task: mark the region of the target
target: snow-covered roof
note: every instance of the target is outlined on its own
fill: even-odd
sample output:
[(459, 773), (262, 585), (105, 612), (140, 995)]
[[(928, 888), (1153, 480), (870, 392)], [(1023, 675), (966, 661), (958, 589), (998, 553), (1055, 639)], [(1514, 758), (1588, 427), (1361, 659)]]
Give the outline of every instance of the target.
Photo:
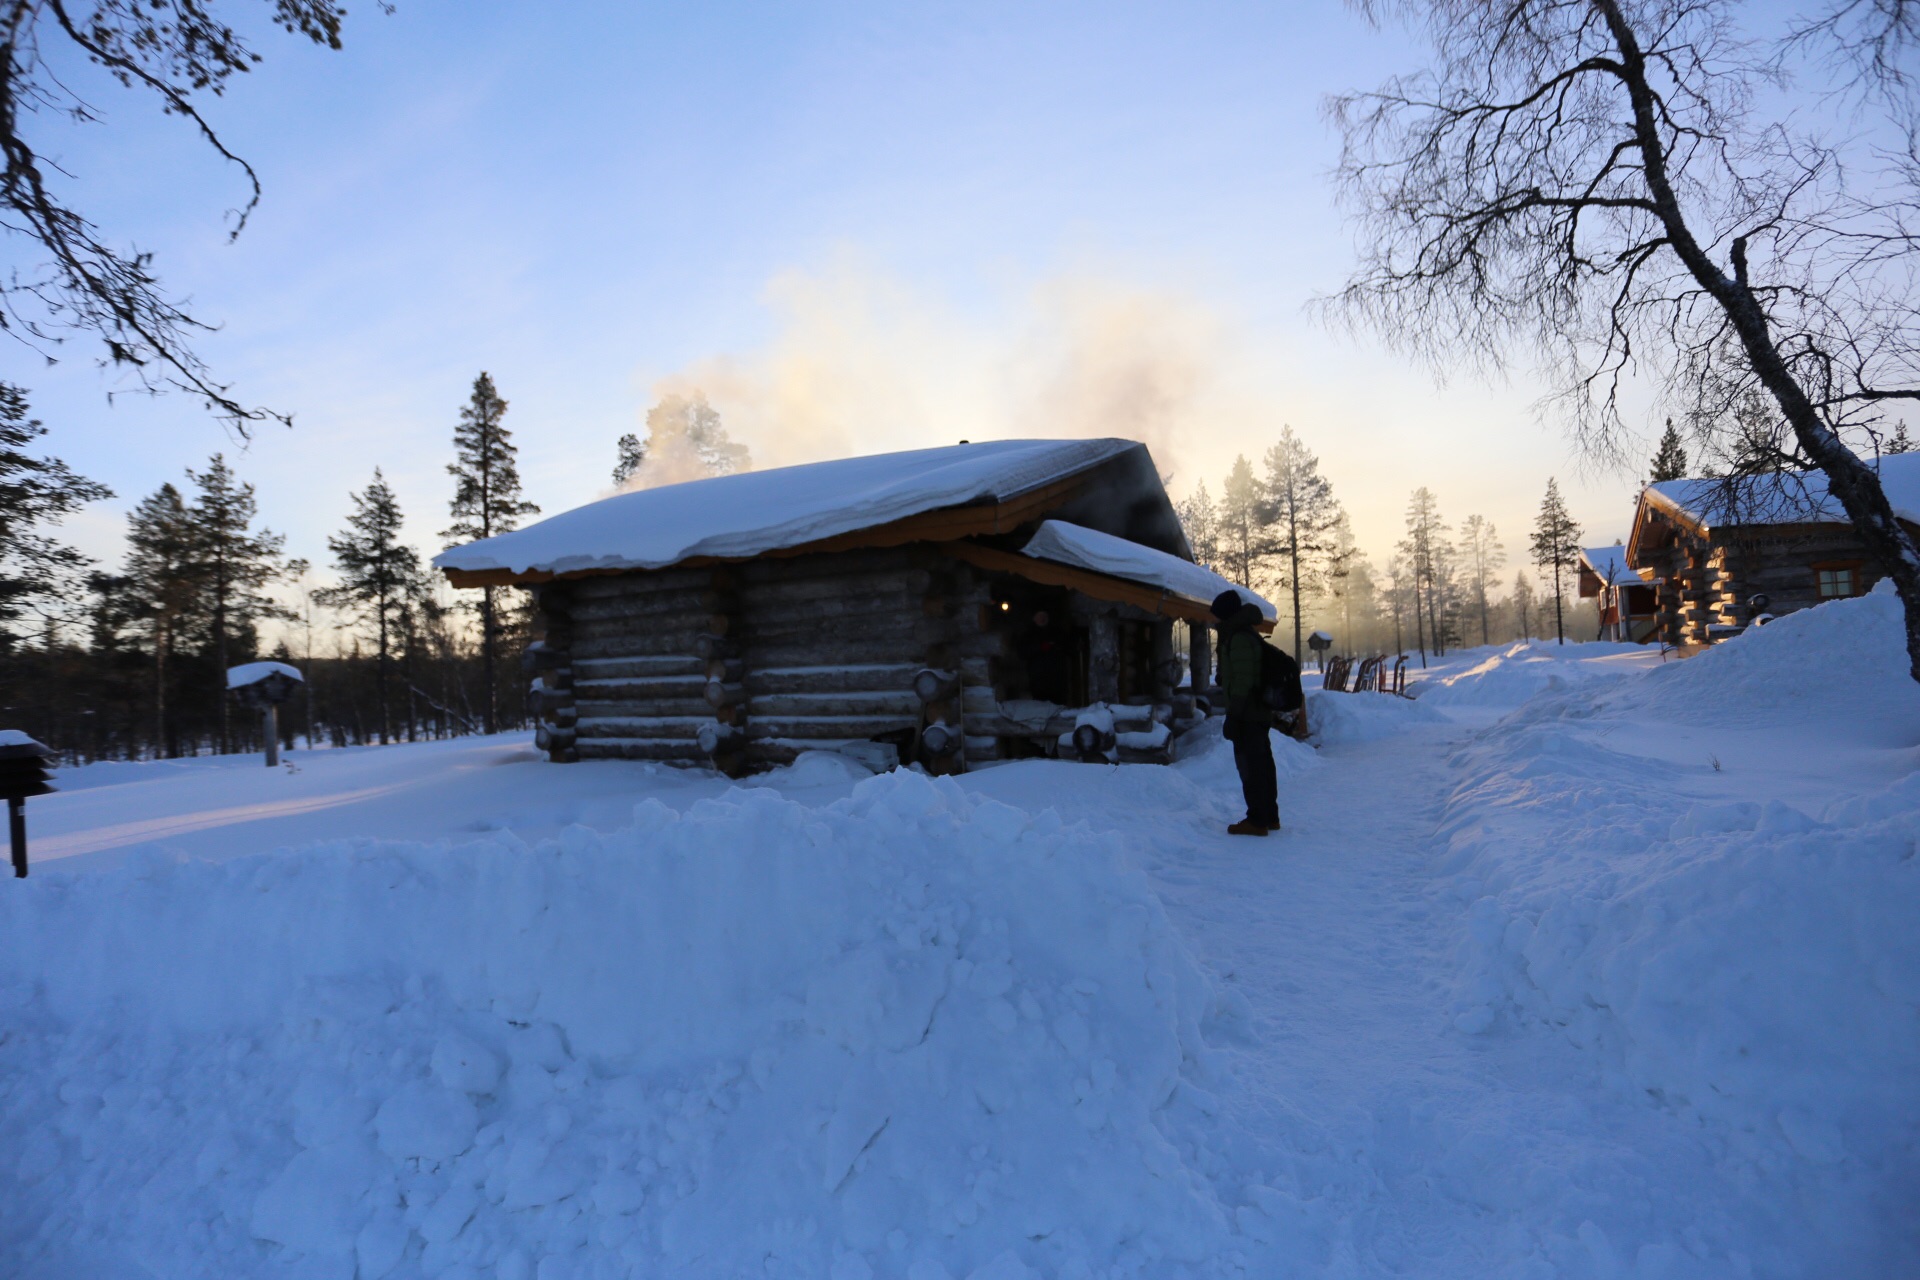
[(1046, 520), (1022, 549), (1023, 554), (1152, 586), (1205, 606), (1224, 591), (1234, 590), (1259, 607), (1267, 619), (1278, 619), (1275, 606), (1255, 593), (1189, 561), (1119, 537), (1059, 520)]
[(944, 508), (1008, 500), (1080, 473), (1142, 446), (1124, 439), (993, 441), (853, 458), (723, 476), (616, 495), (548, 518), (524, 529), (450, 549), (433, 559), (439, 569), (470, 572), (505, 571), (516, 574), (662, 568), (696, 556), (748, 557), (854, 532)]
[[(1761, 476), (1734, 482), (1718, 478), (1700, 478), (1661, 482), (1647, 486), (1647, 496), (1706, 528), (1787, 523), (1845, 523), (1848, 519), (1839, 501), (1829, 493), (1825, 473), (1812, 471)], [(1920, 525), (1920, 452), (1881, 456), (1877, 465), (1883, 487), (1897, 517)]]
[(43, 755), (50, 754), (47, 748), (22, 730), (0, 730), (0, 752), (9, 755), (39, 754)]
[(1597, 576), (1602, 584), (1611, 586), (1630, 581), (1642, 582), (1649, 581), (1651, 571), (1642, 571), (1629, 566), (1627, 559), (1627, 548), (1622, 544), (1601, 547), (1581, 549), (1579, 554), (1584, 566)]
[(295, 666), (275, 661), (260, 661), (240, 665), (229, 669), (227, 673), (227, 689), (236, 689), (259, 683), (276, 674), (280, 674), (296, 682), (304, 680), (302, 674)]

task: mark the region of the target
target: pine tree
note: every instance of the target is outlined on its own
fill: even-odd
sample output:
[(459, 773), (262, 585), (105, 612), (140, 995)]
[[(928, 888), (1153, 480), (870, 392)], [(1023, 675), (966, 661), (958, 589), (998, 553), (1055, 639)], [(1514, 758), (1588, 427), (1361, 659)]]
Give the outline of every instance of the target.
[(154, 685), (153, 706), (155, 755), (178, 755), (178, 735), (169, 717), (173, 659), (185, 636), (190, 635), (204, 596), (204, 574), (198, 558), (202, 543), (196, 536), (192, 514), (177, 488), (169, 482), (140, 502), (129, 516), (128, 553), (123, 567), (131, 599), (129, 611), (143, 627), (152, 652)]
[(1886, 455), (1904, 454), (1913, 450), (1915, 446), (1905, 423), (1897, 423), (1893, 433), (1882, 447), (1881, 452)]
[(1532, 585), (1524, 570), (1517, 571), (1512, 594), (1512, 605), (1514, 609), (1521, 639), (1530, 641), (1534, 593)]
[(1462, 549), (1468, 564), (1470, 589), (1479, 614), (1483, 646), (1490, 643), (1490, 609), (1489, 592), (1492, 576), (1505, 564), (1505, 551), (1492, 522), (1479, 515), (1469, 515), (1461, 527)]
[(230, 700), (224, 693), (224, 675), (238, 652), (250, 659), (256, 640), (256, 621), (289, 614), (261, 590), (281, 575), (283, 537), (268, 530), (251, 528), (258, 511), (252, 485), (238, 484), (222, 455), (215, 454), (204, 473), (186, 472), (200, 490), (189, 511), (204, 602), (200, 608), (208, 629), (208, 643), (220, 681), (218, 725), (220, 751), (232, 751)]
[(0, 381), (0, 656), (8, 653), (21, 636), (13, 628), (30, 601), (77, 596), (78, 579), (88, 562), (87, 557), (47, 536), (41, 527), (54, 524), (88, 502), (112, 496), (107, 487), (79, 476), (58, 459), (31, 456), (26, 450), (47, 428), (31, 417), (25, 389)]
[(1175, 505), (1175, 511), (1194, 557), (1195, 562), (1209, 569), (1217, 569), (1220, 558), (1219, 535), (1219, 519), (1216, 508), (1203, 480), (1197, 482), (1192, 493)]
[(617, 487), (625, 487), (639, 471), (647, 458), (648, 446), (636, 434), (628, 433), (619, 437), (616, 443), (617, 459), (612, 474), (613, 483)]
[(1351, 654), (1357, 651), (1353, 619), (1355, 602), (1360, 602), (1363, 618), (1374, 603), (1375, 588), (1372, 567), (1356, 543), (1347, 514), (1341, 511), (1329, 536), (1324, 566), (1324, 576), (1330, 593), (1340, 604), (1343, 621), (1342, 649)]
[[(446, 469), (458, 482), (450, 507), (455, 523), (442, 533), (451, 545), (513, 531), (522, 516), (539, 513), (539, 506), (521, 499), (521, 482), (517, 472), (517, 449), (502, 421), (509, 404), (499, 397), (489, 374), (483, 371), (475, 380), (469, 402), (462, 408), (454, 439), (458, 459)], [(498, 732), (497, 653), (501, 631), (496, 587), (481, 587), (483, 713), (485, 732)]]
[(1578, 542), (1582, 528), (1571, 519), (1557, 486), (1557, 480), (1550, 478), (1530, 544), (1534, 565), (1543, 571), (1552, 570), (1557, 643), (1564, 644), (1564, 576), (1571, 570), (1579, 551)]
[(327, 540), (343, 579), (338, 586), (317, 591), (314, 598), (323, 605), (354, 610), (363, 624), (372, 627), (377, 645), (377, 689), (380, 743), (387, 744), (393, 738), (389, 691), (392, 656), (395, 642), (407, 633), (409, 607), (426, 587), (418, 551), (398, 540), (403, 519), (397, 500), (377, 467), (366, 491), (351, 495), (354, 509), (342, 534)]
[(1444, 536), (1448, 526), (1440, 518), (1436, 495), (1423, 486), (1411, 495), (1405, 518), (1406, 536), (1399, 545), (1406, 558), (1413, 595), (1412, 609), (1416, 627), (1416, 640), (1424, 668), (1426, 664), (1428, 640), (1432, 640), (1439, 652), (1444, 653), (1438, 625), (1442, 570), (1448, 563)]
[(1223, 487), (1223, 496), (1217, 509), (1219, 555), (1224, 575), (1241, 586), (1251, 589), (1255, 571), (1266, 552), (1264, 541), (1267, 521), (1261, 489), (1250, 464), (1244, 456), (1237, 456)]
[(1294, 654), (1297, 660), (1302, 652), (1302, 589), (1321, 572), (1329, 540), (1341, 512), (1327, 480), (1319, 473), (1317, 457), (1306, 448), (1291, 427), (1284, 427), (1279, 441), (1266, 452), (1263, 503), (1276, 556), (1284, 566), (1283, 584), (1290, 592), (1293, 618)]
[(1687, 478), (1688, 461), (1687, 455), (1680, 436), (1670, 417), (1666, 422), (1664, 432), (1653, 460), (1649, 483), (1659, 483)]

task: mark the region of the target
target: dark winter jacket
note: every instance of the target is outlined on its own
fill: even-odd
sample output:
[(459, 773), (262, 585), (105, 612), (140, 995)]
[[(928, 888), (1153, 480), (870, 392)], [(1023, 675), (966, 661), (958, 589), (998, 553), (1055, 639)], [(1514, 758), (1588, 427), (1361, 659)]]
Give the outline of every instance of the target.
[(1219, 681), (1226, 700), (1227, 733), (1230, 737), (1242, 723), (1256, 723), (1265, 728), (1271, 721), (1271, 712), (1263, 699), (1261, 639), (1256, 627), (1264, 618), (1258, 606), (1248, 603), (1219, 625)]

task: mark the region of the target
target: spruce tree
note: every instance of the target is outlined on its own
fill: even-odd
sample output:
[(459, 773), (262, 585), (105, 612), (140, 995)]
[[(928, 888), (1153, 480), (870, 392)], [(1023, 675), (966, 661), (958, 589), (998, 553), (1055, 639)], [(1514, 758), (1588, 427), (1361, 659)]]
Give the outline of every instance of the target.
[(624, 487), (632, 480), (646, 460), (649, 445), (633, 433), (626, 433), (619, 437), (616, 443), (617, 459), (612, 474), (613, 483), (617, 487)]
[(1411, 495), (1405, 517), (1406, 537), (1398, 546), (1406, 558), (1413, 594), (1412, 609), (1416, 626), (1416, 642), (1425, 668), (1429, 640), (1433, 641), (1437, 652), (1444, 653), (1439, 628), (1439, 598), (1442, 582), (1442, 569), (1451, 566), (1444, 544), (1447, 527), (1440, 516), (1436, 496), (1423, 485)]
[(1659, 483), (1686, 478), (1688, 463), (1687, 454), (1679, 434), (1670, 417), (1652, 462), (1649, 483)]
[(0, 381), (0, 656), (8, 653), (21, 636), (14, 628), (30, 601), (76, 596), (79, 577), (88, 561), (83, 555), (48, 536), (43, 530), (89, 502), (112, 496), (106, 487), (78, 475), (57, 459), (32, 456), (26, 450), (47, 428), (31, 417), (25, 389)]
[(202, 544), (196, 533), (192, 514), (177, 488), (169, 482), (140, 502), (129, 516), (128, 550), (123, 569), (130, 599), (129, 610), (146, 633), (153, 664), (153, 718), (155, 755), (173, 756), (179, 753), (178, 735), (170, 719), (170, 686), (173, 679), (173, 658), (185, 639), (193, 633), (204, 596), (204, 577), (199, 555)]
[(1269, 536), (1278, 560), (1285, 566), (1285, 585), (1290, 592), (1293, 620), (1293, 653), (1298, 660), (1302, 652), (1302, 588), (1318, 578), (1340, 510), (1329, 483), (1319, 471), (1317, 458), (1288, 425), (1265, 456), (1264, 506), (1270, 526)]
[[(474, 381), (469, 402), (462, 408), (455, 436), (457, 460), (447, 468), (458, 484), (449, 509), (456, 522), (442, 533), (451, 545), (513, 531), (522, 516), (539, 513), (539, 506), (521, 499), (521, 483), (517, 470), (517, 449), (502, 421), (509, 405), (498, 394), (489, 374), (483, 371)], [(501, 630), (496, 587), (481, 587), (481, 641), (484, 690), (483, 713), (485, 732), (498, 732), (496, 658)]]
[(1576, 561), (1581, 527), (1571, 519), (1557, 486), (1557, 479), (1550, 478), (1530, 543), (1534, 566), (1552, 574), (1557, 643), (1564, 644), (1564, 578)]
[(1196, 483), (1192, 493), (1175, 505), (1175, 511), (1187, 540), (1195, 562), (1210, 569), (1216, 569), (1220, 558), (1219, 537), (1219, 519), (1215, 504), (1202, 479)]
[(218, 726), (220, 751), (232, 751), (230, 702), (224, 691), (225, 673), (237, 655), (252, 658), (257, 637), (256, 623), (263, 618), (289, 616), (288, 612), (263, 593), (264, 586), (281, 576), (283, 537), (269, 530), (251, 528), (258, 511), (252, 485), (239, 484), (221, 455), (215, 454), (204, 473), (186, 472), (200, 490), (189, 512), (199, 568), (209, 646), (220, 681)]
[(1225, 575), (1241, 586), (1252, 589), (1255, 570), (1266, 553), (1265, 539), (1267, 520), (1261, 488), (1249, 462), (1244, 456), (1237, 456), (1223, 487), (1223, 496), (1217, 509), (1219, 555)]
[(617, 442), (618, 455), (613, 474), (615, 485), (624, 487), (636, 481), (646, 469), (644, 488), (736, 473), (752, 469), (748, 447), (731, 440), (717, 411), (712, 408), (701, 391), (687, 394), (667, 394), (650, 409), (646, 417), (647, 435), (644, 441), (632, 434), (623, 435)]
[(1533, 587), (1524, 570), (1520, 570), (1516, 574), (1512, 596), (1512, 602), (1521, 639), (1531, 641), (1532, 608), (1534, 599)]
[(380, 742), (392, 742), (389, 684), (394, 644), (407, 633), (409, 605), (424, 591), (425, 582), (419, 552), (399, 540), (403, 517), (397, 500), (377, 467), (366, 491), (351, 495), (354, 508), (341, 535), (327, 539), (342, 578), (339, 585), (313, 593), (319, 604), (353, 611), (363, 624), (372, 628), (377, 646), (377, 692)]

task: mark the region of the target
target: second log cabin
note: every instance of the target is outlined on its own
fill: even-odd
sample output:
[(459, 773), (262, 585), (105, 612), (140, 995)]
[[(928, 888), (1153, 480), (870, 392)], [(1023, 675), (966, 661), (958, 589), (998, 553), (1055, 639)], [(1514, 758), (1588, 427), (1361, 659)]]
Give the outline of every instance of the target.
[[(1196, 564), (1148, 451), (1135, 441), (992, 441), (731, 475), (617, 495), (517, 531), (450, 550), (435, 559), (454, 587), (524, 586), (536, 594), (539, 636), (527, 654), (541, 745), (555, 762), (622, 757), (713, 767), (736, 774), (788, 763), (807, 750), (842, 751), (877, 767), (916, 761), (938, 773), (1031, 756), (1118, 761), (1169, 761), (1173, 735), (1206, 715), (1201, 693), (1210, 685), (1209, 602), (1232, 584)], [(1245, 591), (1271, 620), (1274, 608)]]

